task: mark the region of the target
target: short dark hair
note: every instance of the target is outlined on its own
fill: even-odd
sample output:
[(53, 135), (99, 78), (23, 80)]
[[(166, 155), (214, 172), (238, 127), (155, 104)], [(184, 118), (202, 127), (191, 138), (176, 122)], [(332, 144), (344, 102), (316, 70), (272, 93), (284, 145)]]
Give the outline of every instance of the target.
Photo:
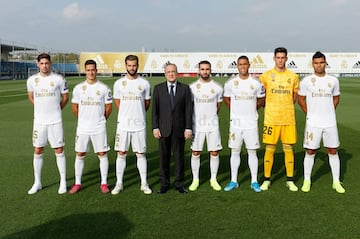
[(211, 63), (210, 62), (206, 60), (203, 60), (198, 63), (199, 68), (201, 64), (206, 64), (210, 66), (211, 69)]
[(275, 47), (274, 54), (275, 55), (278, 53), (285, 53), (286, 57), (287, 55), (287, 49), (284, 47), (277, 47), (276, 49)]
[(312, 58), (313, 60), (317, 58), (324, 58), (325, 61), (326, 59), (326, 58), (324, 54), (322, 52), (318, 51), (316, 52), (315, 53)]
[(126, 65), (127, 61), (132, 61), (136, 60), (137, 64), (139, 63), (139, 59), (138, 56), (134, 55), (128, 55), (127, 57), (126, 55), (125, 62)]
[(166, 68), (169, 66), (174, 66), (176, 70), (176, 73), (178, 71), (177, 66), (175, 63), (172, 63), (168, 61), (168, 62), (165, 63), (164, 68), (164, 72), (166, 72)]
[(97, 64), (96, 61), (95, 61), (91, 59), (87, 60), (86, 59), (84, 66), (85, 64), (85, 68), (87, 65), (95, 65), (95, 68), (97, 68)]
[(37, 62), (38, 62), (42, 59), (46, 59), (50, 61), (51, 63), (51, 58), (49, 54), (45, 53), (40, 53), (42, 54), (39, 54), (37, 58)]
[(239, 56), (237, 60), (238, 61), (242, 59), (248, 60), (246, 61), (249, 62), (249, 58), (247, 56), (243, 55), (241, 56)]

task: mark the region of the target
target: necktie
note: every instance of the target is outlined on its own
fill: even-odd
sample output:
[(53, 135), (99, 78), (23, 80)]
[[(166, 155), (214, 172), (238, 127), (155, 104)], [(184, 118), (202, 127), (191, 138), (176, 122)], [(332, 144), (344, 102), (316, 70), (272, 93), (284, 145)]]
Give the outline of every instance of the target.
[(170, 102), (173, 109), (174, 107), (174, 85), (170, 85)]

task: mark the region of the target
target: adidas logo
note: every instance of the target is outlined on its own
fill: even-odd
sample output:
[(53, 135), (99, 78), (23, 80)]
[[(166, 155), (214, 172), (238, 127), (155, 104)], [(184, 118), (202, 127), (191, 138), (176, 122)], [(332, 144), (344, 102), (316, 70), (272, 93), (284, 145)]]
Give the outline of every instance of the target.
[(97, 64), (97, 68), (100, 70), (108, 69), (108, 66), (103, 59), (101, 55), (98, 55), (94, 58), (93, 59)]
[(230, 63), (228, 67), (229, 69), (233, 69), (237, 68), (237, 63), (234, 61)]
[(360, 60), (358, 61), (354, 64), (352, 68), (355, 69), (359, 69), (360, 67)]
[(256, 57), (251, 60), (250, 65), (251, 63), (251, 68), (267, 68), (267, 67), (260, 55), (257, 55)]
[(289, 62), (289, 64), (287, 66), (287, 68), (291, 69), (295, 69), (298, 68), (296, 65), (294, 61), (293, 61)]

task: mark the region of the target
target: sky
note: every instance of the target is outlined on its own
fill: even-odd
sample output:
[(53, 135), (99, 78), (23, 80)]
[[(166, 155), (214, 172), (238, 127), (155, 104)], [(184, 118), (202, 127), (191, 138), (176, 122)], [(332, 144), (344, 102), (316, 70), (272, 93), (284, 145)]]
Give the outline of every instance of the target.
[(272, 52), (275, 47), (282, 46), (293, 52), (313, 52), (318, 50), (326, 52), (359, 52), (360, 26), (359, 28), (360, 0), (300, 0), (296, 1), (286, 0), (135, 0), (131, 1), (119, 0), (63, 0), (59, 1), (21, 0), (0, 0), (1, 11), (0, 18), (0, 41), (5, 44), (10, 42), (46, 50), (78, 53), (83, 52), (139, 52), (143, 51), (154, 52)]

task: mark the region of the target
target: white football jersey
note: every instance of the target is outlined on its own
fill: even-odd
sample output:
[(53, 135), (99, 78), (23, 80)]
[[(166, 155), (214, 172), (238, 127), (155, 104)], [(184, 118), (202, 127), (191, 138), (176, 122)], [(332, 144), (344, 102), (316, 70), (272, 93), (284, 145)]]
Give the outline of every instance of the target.
[(307, 122), (312, 126), (319, 127), (327, 127), (336, 126), (336, 117), (335, 110), (333, 102), (333, 96), (340, 96), (340, 89), (339, 82), (337, 78), (331, 75), (326, 74), (324, 77), (319, 77), (313, 74), (305, 77), (301, 80), (298, 94), (302, 96), (306, 96), (307, 112), (306, 118)]
[(258, 128), (257, 98), (261, 98), (265, 97), (265, 90), (261, 82), (257, 79), (249, 76), (249, 78), (245, 80), (241, 79), (237, 76), (232, 78), (231, 78), (225, 83), (224, 88), (224, 97), (230, 97), (230, 125), (235, 128), (242, 129), (247, 129)]
[(90, 84), (85, 81), (76, 85), (73, 91), (72, 98), (72, 103), (78, 104), (78, 115), (77, 134), (82, 134), (93, 135), (102, 133), (106, 127), (105, 108), (105, 104), (112, 104), (112, 94), (110, 88), (102, 82), (98, 81), (94, 84)]
[(66, 80), (60, 75), (51, 72), (49, 76), (41, 76), (39, 72), (29, 77), (27, 81), (27, 92), (33, 92), (34, 100), (34, 123), (43, 124), (54, 124), (62, 122), (60, 102), (61, 100), (61, 94), (65, 94), (68, 93), (68, 86)]
[(117, 119), (118, 123), (118, 128), (127, 131), (138, 131), (146, 128), (146, 117), (145, 100), (151, 100), (151, 94), (150, 83), (145, 79), (141, 77), (132, 80), (124, 77), (117, 80), (114, 84), (113, 93), (114, 91), (114, 99), (119, 99), (120, 103), (118, 115)]
[(221, 85), (213, 80), (207, 82), (203, 82), (199, 79), (189, 85), (191, 90), (193, 102), (194, 102), (193, 121), (193, 130), (196, 132), (210, 132), (219, 130), (219, 126), (217, 110), (217, 104), (223, 101), (223, 89)]

